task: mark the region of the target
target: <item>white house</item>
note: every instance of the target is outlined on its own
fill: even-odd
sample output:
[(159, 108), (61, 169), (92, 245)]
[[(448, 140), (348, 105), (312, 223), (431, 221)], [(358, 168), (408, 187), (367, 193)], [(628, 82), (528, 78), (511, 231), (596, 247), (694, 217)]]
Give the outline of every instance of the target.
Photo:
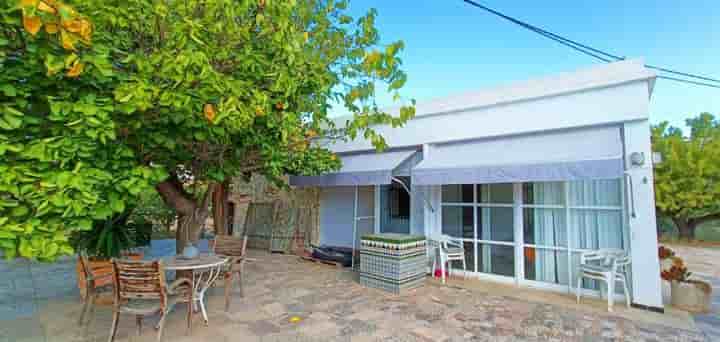
[[(632, 302), (637, 307), (661, 311), (662, 303), (657, 244), (650, 137), (649, 104), (656, 75), (644, 67), (641, 61), (633, 60), (602, 65), (576, 72), (479, 91), (417, 104), (417, 115), (402, 128), (376, 127), (392, 148), (377, 154), (368, 141), (358, 140), (331, 145), (343, 161), (343, 168), (337, 173), (308, 177), (291, 177), (292, 186), (322, 186), (320, 200), (320, 224), (321, 244), (352, 246), (364, 232), (399, 232), (434, 236), (446, 234), (464, 239), (469, 276), (527, 286), (568, 291), (575, 287), (575, 269), (581, 251), (600, 248), (624, 248), (632, 256), (631, 277)], [(584, 287), (592, 293), (597, 285), (588, 282)], [(354, 237), (353, 225), (359, 233)]]

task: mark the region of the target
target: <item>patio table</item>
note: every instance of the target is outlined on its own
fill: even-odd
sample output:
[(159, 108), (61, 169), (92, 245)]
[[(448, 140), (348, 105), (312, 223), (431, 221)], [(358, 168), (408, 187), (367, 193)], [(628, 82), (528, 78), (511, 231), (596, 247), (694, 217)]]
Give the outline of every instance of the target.
[(205, 324), (208, 325), (208, 318), (204, 300), (205, 293), (212, 285), (222, 272), (224, 266), (229, 259), (221, 256), (206, 254), (202, 254), (194, 258), (189, 259), (181, 256), (174, 256), (163, 258), (164, 268), (169, 271), (191, 271), (192, 275), (191, 280), (192, 284), (193, 302), (193, 306), (196, 311), (199, 305)]

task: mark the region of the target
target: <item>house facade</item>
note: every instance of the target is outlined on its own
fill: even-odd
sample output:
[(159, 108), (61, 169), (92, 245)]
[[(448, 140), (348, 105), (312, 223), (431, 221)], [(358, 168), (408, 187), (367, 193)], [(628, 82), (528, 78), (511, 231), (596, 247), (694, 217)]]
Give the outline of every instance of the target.
[[(577, 284), (575, 269), (582, 251), (604, 248), (626, 249), (632, 257), (631, 276), (632, 303), (636, 306), (653, 310), (662, 310), (661, 286), (657, 247), (649, 116), (649, 104), (656, 76), (639, 61), (631, 60), (598, 66), (575, 72), (416, 104), (416, 116), (402, 128), (376, 127), (391, 148), (378, 154), (366, 140), (333, 143), (331, 148), (344, 161), (341, 171), (317, 176), (291, 176), (292, 186), (316, 189), (319, 193), (319, 243), (357, 248), (360, 235), (373, 232), (391, 232), (417, 234), (433, 237), (444, 234), (463, 239), (468, 276), (558, 291), (571, 291)], [(597, 283), (584, 280), (582, 286), (588, 293), (597, 293)]]

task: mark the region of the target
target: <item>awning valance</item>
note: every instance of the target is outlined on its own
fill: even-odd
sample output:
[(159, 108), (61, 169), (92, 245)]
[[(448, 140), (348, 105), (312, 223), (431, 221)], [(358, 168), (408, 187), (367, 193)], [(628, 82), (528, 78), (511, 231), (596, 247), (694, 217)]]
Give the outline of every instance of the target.
[(324, 174), (316, 176), (290, 176), (290, 185), (299, 186), (346, 186), (390, 184), (392, 181), (393, 171), (400, 167), (402, 168), (401, 164), (413, 156), (417, 152), (414, 150), (404, 150), (402, 151), (381, 152), (383, 153), (371, 152), (339, 155), (342, 162), (342, 168), (337, 172)]
[(438, 145), (433, 145), (428, 157), (417, 165), (412, 172), (412, 183), (418, 185), (492, 183), (543, 181), (556, 181), (586, 179), (600, 179), (621, 177), (623, 173), (623, 150), (619, 127), (595, 127), (574, 130), (480, 140)]

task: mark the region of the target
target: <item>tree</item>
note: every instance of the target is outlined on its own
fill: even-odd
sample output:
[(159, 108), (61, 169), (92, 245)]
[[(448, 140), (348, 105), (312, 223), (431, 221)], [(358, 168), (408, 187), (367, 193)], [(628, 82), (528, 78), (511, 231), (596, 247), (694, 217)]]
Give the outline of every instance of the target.
[[(4, 114), (12, 120), (6, 146), (41, 144), (42, 139), (59, 137), (64, 142), (73, 131), (84, 139), (72, 148), (86, 147), (90, 152), (74, 155), (62, 165), (71, 170), (77, 165), (100, 165), (93, 171), (105, 177), (83, 192), (95, 201), (73, 221), (64, 219), (64, 207), (54, 208), (61, 237), (75, 229), (89, 229), (88, 219), (103, 219), (96, 210), (117, 209), (136, 200), (135, 196), (151, 184), (179, 217), (178, 248), (182, 248), (186, 237), (195, 240), (209, 212), (209, 204), (214, 189), (233, 177), (259, 173), (281, 185), (285, 174), (315, 174), (340, 168), (340, 161), (320, 140), (367, 138), (380, 150), (386, 143), (371, 127), (379, 123), (399, 126), (415, 114), (413, 105), (401, 106), (397, 116), (380, 110), (375, 100), (378, 85), (387, 84), (386, 90), (396, 98), (407, 77), (399, 68), (402, 42), (382, 45), (374, 24), (376, 12), (372, 10), (357, 20), (346, 14), (347, 1), (317, 0), (302, 1), (252, 0), (123, 1), (75, 0), (77, 11), (55, 0), (23, 0), (16, 9), (3, 11), (4, 54), (4, 66), (14, 78), (1, 77), (2, 87), (22, 81), (22, 95), (31, 99), (0, 98), (1, 103), (11, 103), (15, 111)], [(35, 202), (2, 191), (3, 200), (22, 202), (41, 225), (47, 217), (33, 215), (52, 194), (35, 196)], [(34, 159), (17, 158), (21, 153), (5, 147), (4, 168), (33, 167)], [(345, 107), (353, 115), (340, 128), (327, 116), (333, 106)], [(46, 122), (58, 127), (50, 135), (42, 128)], [(45, 170), (54, 168), (57, 158), (52, 156)], [(26, 132), (33, 125), (44, 134)], [(31, 239), (36, 235), (31, 230), (26, 236)], [(17, 242), (16, 236), (3, 241)]]
[(657, 210), (662, 215), (671, 219), (677, 227), (681, 238), (694, 240), (696, 228), (701, 224), (710, 221), (720, 219), (720, 123), (710, 113), (703, 113), (696, 117), (685, 121), (690, 130), (689, 136), (685, 136), (680, 128), (673, 127), (666, 122), (660, 123), (652, 128), (652, 136), (653, 150), (662, 153), (663, 162), (655, 166), (655, 189)]
[(72, 8), (56, 1), (4, 1), (0, 3), (0, 136), (0, 249), (7, 258), (19, 256), (47, 261), (53, 260), (59, 255), (73, 253), (68, 238), (73, 231), (91, 229), (94, 221), (103, 221), (125, 210), (127, 203), (132, 203), (136, 195), (149, 189), (167, 175), (163, 168), (137, 163), (137, 154), (128, 146), (116, 143), (115, 103), (111, 87), (120, 80), (109, 59), (110, 49), (108, 45), (92, 43), (93, 31), (90, 22)]

